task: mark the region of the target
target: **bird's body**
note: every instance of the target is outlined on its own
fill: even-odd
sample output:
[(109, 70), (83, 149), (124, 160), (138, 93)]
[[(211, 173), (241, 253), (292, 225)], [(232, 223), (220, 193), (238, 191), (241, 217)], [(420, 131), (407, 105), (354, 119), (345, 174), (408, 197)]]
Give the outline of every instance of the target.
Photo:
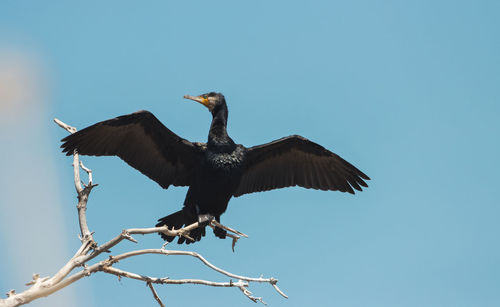
[[(198, 97), (186, 96), (205, 105), (213, 115), (207, 143), (193, 143), (179, 137), (168, 129), (148, 111), (141, 111), (95, 124), (63, 139), (64, 152), (71, 155), (74, 149), (85, 155), (116, 155), (165, 188), (172, 184), (178, 186), (189, 186), (183, 209), (159, 220), (158, 226), (166, 225), (177, 229), (208, 216), (220, 221), (220, 215), (225, 212), (230, 199), (244, 194), (297, 185), (302, 187), (326, 190), (337, 190), (354, 193), (354, 189), (361, 190), (361, 186), (367, 186), (363, 179), (370, 179), (351, 164), (319, 145), (297, 135), (287, 137), (262, 145), (247, 148), (239, 144), (235, 144), (226, 131), (228, 112), (224, 96), (217, 93), (209, 93)], [(205, 233), (205, 227), (191, 230), (190, 236), (198, 242)], [(215, 233), (218, 237), (225, 238), (225, 232), (216, 227)], [(161, 234), (165, 240), (170, 241), (174, 238)], [(178, 243), (183, 243), (186, 239), (180, 238)]]
[(204, 214), (209, 214), (217, 218), (226, 210), (228, 202), (237, 188), (241, 177), (241, 167), (244, 160), (244, 148), (240, 145), (236, 145), (224, 152), (214, 151), (213, 149), (207, 148), (204, 156), (200, 163), (193, 181), (188, 190), (185, 201), (184, 206), (197, 215)]
[(226, 210), (228, 202), (237, 188), (242, 176), (241, 167), (244, 161), (244, 157), (245, 149), (240, 145), (236, 145), (231, 151), (220, 153), (207, 149), (204, 159), (200, 166), (199, 172), (195, 177), (193, 184), (189, 188), (186, 201), (196, 206), (201, 214), (209, 213), (216, 217), (221, 215)]

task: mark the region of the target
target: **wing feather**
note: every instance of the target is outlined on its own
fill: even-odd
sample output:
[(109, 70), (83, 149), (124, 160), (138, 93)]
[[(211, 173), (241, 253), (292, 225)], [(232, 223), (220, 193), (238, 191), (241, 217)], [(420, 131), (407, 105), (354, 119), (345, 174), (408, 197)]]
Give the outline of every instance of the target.
[(269, 190), (292, 186), (299, 186), (307, 188), (326, 190), (337, 190), (354, 194), (354, 189), (361, 191), (361, 186), (367, 187), (365, 180), (371, 179), (354, 166), (337, 155), (318, 144), (298, 135), (293, 135), (265, 144), (248, 148), (242, 178), (234, 196), (240, 196), (244, 194)]
[(206, 147), (204, 143), (193, 143), (181, 138), (167, 128), (151, 113), (147, 111), (140, 111), (97, 123), (62, 139), (63, 152), (70, 156), (76, 149), (79, 154), (97, 156), (117, 156), (166, 189), (171, 184), (178, 186), (190, 185), (194, 170)]

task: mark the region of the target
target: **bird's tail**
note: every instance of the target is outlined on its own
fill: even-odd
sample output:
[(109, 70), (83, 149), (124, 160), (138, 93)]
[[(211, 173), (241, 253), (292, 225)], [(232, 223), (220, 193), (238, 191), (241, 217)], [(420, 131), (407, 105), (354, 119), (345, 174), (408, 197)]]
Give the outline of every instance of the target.
[[(186, 218), (184, 212), (181, 210), (176, 212), (162, 218), (158, 220), (156, 227), (160, 227), (166, 225), (167, 225), (169, 229), (179, 229), (183, 227), (186, 222)], [(167, 234), (161, 233), (160, 232), (160, 236), (166, 241), (170, 242), (176, 237), (170, 236), (165, 235)]]
[[(175, 212), (158, 220), (156, 227), (167, 225), (169, 229), (180, 229), (185, 225), (189, 225), (196, 222), (196, 218), (191, 217), (183, 210)], [(196, 241), (192, 241), (184, 237), (179, 237), (178, 244), (186, 243), (187, 244), (193, 243), (200, 240), (202, 236), (205, 236), (205, 227), (200, 227), (190, 231), (189, 236)], [(169, 236), (161, 232), (160, 235), (165, 241), (170, 242), (176, 237), (173, 236)]]

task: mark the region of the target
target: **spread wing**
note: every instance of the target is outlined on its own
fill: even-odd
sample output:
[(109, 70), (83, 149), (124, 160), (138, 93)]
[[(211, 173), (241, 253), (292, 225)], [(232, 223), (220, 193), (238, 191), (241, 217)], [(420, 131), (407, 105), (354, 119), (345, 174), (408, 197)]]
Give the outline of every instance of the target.
[(131, 166), (150, 178), (166, 189), (169, 185), (182, 186), (190, 185), (197, 162), (206, 148), (205, 144), (190, 142), (178, 136), (167, 128), (151, 113), (147, 111), (139, 111), (134, 113), (97, 123), (62, 139), (63, 152), (70, 156), (75, 149), (79, 154), (97, 156), (118, 156)]
[(240, 196), (244, 194), (294, 186), (324, 190), (337, 190), (354, 194), (353, 188), (360, 191), (367, 185), (363, 179), (369, 180), (369, 177), (345, 160), (321, 146), (301, 136), (293, 135), (265, 144), (248, 148), (242, 178), (234, 196)]

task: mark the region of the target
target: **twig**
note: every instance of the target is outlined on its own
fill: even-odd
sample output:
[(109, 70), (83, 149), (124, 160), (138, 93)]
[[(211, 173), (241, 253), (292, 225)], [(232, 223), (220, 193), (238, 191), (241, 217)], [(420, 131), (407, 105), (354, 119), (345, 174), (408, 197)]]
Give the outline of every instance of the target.
[(252, 292), (247, 289), (249, 288), (241, 286), (239, 287), (238, 287), (243, 293), (246, 296), (255, 303), (260, 302), (265, 305), (268, 305), (263, 301), (262, 297), (258, 297), (252, 296)]
[(248, 235), (245, 234), (240, 232), (237, 230), (233, 229), (221, 224), (215, 220), (212, 220), (211, 222), (213, 225), (226, 230), (234, 233), (238, 235), (243, 237), (248, 238)]
[(68, 125), (56, 118), (55, 117), (54, 122), (59, 126), (67, 131), (72, 134), (76, 132), (77, 130), (76, 128)]
[(148, 287), (150, 288), (155, 299), (161, 307), (165, 307), (165, 306), (159, 297), (151, 282), (147, 282)]
[[(226, 233), (226, 236), (232, 238), (232, 249), (233, 253), (235, 250), (235, 246), (238, 240), (239, 238), (240, 240), (240, 236), (235, 235), (228, 233)], [(213, 229), (215, 229), (216, 226), (212, 225), (214, 224), (209, 224), (209, 226)]]
[(87, 172), (89, 180), (89, 185), (93, 184), (92, 183), (92, 170), (88, 169), (90, 168), (85, 167), (82, 161), (80, 161), (80, 167), (86, 172)]

